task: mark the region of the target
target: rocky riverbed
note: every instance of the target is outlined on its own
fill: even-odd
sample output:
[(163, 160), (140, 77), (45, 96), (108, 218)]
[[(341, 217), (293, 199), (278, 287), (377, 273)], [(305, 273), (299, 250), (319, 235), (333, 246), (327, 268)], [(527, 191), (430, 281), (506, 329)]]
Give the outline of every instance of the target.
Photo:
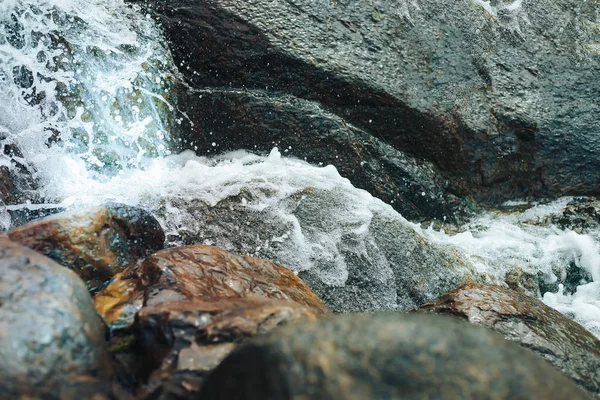
[(597, 0), (396, 0), (392, 1), (224, 0), (0, 0), (0, 355), (0, 397), (28, 399), (401, 399), (446, 398), (455, 399), (600, 398), (600, 210), (599, 195), (600, 63), (600, 5)]

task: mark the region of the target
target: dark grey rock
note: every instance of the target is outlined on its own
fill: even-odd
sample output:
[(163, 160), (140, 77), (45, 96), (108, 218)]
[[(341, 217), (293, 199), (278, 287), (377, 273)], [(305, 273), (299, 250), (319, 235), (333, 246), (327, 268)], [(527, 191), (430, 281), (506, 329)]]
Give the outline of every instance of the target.
[(69, 394), (83, 390), (78, 381), (90, 382), (90, 391), (97, 392), (98, 387), (108, 387), (113, 373), (104, 339), (104, 330), (84, 283), (73, 272), (36, 252), (9, 241), (4, 237), (0, 237), (0, 352), (3, 361), (0, 366), (0, 392), (4, 398), (45, 398), (49, 399), (72, 398)]
[(357, 187), (368, 191), (373, 195), (390, 204), (406, 218), (417, 220), (429, 218), (451, 221), (461, 221), (471, 212), (457, 197), (448, 193), (448, 183), (430, 161), (399, 151), (392, 146), (321, 107), (317, 101), (311, 101), (288, 95), (279, 95), (256, 90), (250, 91), (219, 89), (180, 91), (178, 99), (194, 118), (190, 131), (199, 132), (191, 137), (184, 136), (183, 141), (173, 144), (180, 149), (197, 147), (200, 155), (204, 149), (210, 153), (236, 150), (242, 148), (261, 153), (267, 153), (276, 145), (284, 155), (296, 157), (317, 165), (335, 165), (341, 175), (349, 179)]
[(586, 399), (590, 397), (561, 373), (541, 358), (492, 332), (454, 319), (427, 315), (380, 314), (376, 315), (345, 315), (308, 324), (292, 325), (258, 338), (230, 354), (208, 378), (201, 392), (201, 399), (266, 399), (273, 400), (296, 399), (414, 399), (435, 398), (458, 399), (524, 399), (541, 398), (564, 399)]
[[(259, 90), (272, 94), (283, 93), (317, 103), (346, 122), (408, 154), (431, 161), (450, 182), (449, 192), (494, 204), (517, 197), (559, 196), (566, 194), (597, 194), (600, 190), (600, 167), (598, 131), (600, 124), (600, 91), (599, 6), (597, 1), (560, 0), (484, 1), (421, 0), (316, 2), (308, 0), (263, 1), (205, 0), (176, 0), (167, 2), (148, 0), (167, 33), (177, 65), (193, 87)], [(216, 96), (215, 107), (195, 108), (182, 102), (180, 106), (198, 126), (214, 112), (218, 122), (223, 98)], [(231, 148), (240, 143), (239, 134), (212, 139)], [(188, 140), (199, 143), (203, 153), (206, 131), (191, 133)], [(267, 112), (253, 114), (264, 121), (277, 117)]]
[(600, 341), (583, 327), (571, 319), (537, 299), (515, 291), (495, 285), (483, 284), (467, 284), (453, 290), (433, 301), (420, 307), (417, 311), (429, 312), (452, 315), (466, 319), (471, 323), (489, 328), (499, 333), (508, 340), (514, 341), (538, 354), (562, 371), (580, 386), (596, 397), (600, 397)]

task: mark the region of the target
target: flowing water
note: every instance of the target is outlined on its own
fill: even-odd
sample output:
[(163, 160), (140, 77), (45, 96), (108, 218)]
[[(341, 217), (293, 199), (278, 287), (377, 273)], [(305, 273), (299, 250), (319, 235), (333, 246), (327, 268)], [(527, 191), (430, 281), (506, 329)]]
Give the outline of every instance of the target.
[[(142, 10), (120, 0), (0, 0), (0, 167), (9, 168), (24, 196), (12, 200), (8, 211), (49, 207), (69, 208), (116, 201), (145, 208), (159, 218), (174, 245), (181, 242), (181, 233), (196, 223), (191, 215), (177, 208), (178, 201), (200, 201), (214, 206), (224, 199), (239, 196), (241, 205), (258, 210), (277, 206), (282, 199), (307, 188), (353, 192), (353, 205), (341, 204), (338, 213), (352, 224), (357, 232), (368, 227), (374, 210), (401, 219), (393, 209), (363, 191), (355, 189), (330, 166), (322, 168), (284, 157), (276, 149), (268, 156), (258, 156), (243, 151), (212, 157), (199, 157), (190, 151), (170, 155), (169, 148), (177, 134), (177, 119), (182, 117), (173, 106), (173, 88), (177, 73), (159, 28)], [(600, 233), (580, 234), (545, 223), (534, 223), (559, 210), (571, 199), (561, 199), (552, 204), (534, 206), (519, 212), (488, 212), (481, 215), (456, 234), (413, 226), (421, 235), (438, 244), (455, 247), (493, 282), (503, 282), (506, 274), (517, 269), (544, 282), (538, 295), (548, 304), (567, 314), (600, 336)], [(308, 234), (298, 222), (285, 215), (293, 227), (292, 233), (269, 238), (262, 247), (284, 241), (293, 241), (297, 253), (288, 256), (291, 269), (309, 268), (320, 260), (336, 260), (325, 278), (342, 286), (347, 278), (347, 268), (336, 254), (341, 238), (323, 234)], [(516, 16), (512, 23), (527, 23), (516, 1), (505, 7)], [(3, 207), (0, 211), (0, 229), (11, 226), (10, 214)], [(480, 1), (486, 11), (495, 16), (499, 12), (485, 1)], [(243, 196), (250, 188), (256, 188), (252, 198)]]

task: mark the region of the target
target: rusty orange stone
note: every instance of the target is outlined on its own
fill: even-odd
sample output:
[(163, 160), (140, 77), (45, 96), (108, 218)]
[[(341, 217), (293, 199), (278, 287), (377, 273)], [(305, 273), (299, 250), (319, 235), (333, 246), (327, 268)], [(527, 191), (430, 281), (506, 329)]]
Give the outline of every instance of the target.
[(77, 273), (84, 281), (91, 292), (96, 292), (107, 284), (116, 274), (150, 254), (164, 247), (164, 234), (158, 222), (146, 212), (137, 208), (113, 203), (107, 205), (58, 214), (13, 229), (6, 233), (11, 240), (42, 253)]
[(237, 298), (260, 297), (283, 300), (290, 300), (323, 314), (329, 310), (313, 291), (291, 271), (282, 266), (267, 260), (254, 257), (237, 255), (213, 246), (201, 245), (192, 245), (162, 250), (146, 258), (136, 273), (146, 288), (146, 304), (151, 305), (174, 300), (186, 300), (213, 301), (225, 298)]

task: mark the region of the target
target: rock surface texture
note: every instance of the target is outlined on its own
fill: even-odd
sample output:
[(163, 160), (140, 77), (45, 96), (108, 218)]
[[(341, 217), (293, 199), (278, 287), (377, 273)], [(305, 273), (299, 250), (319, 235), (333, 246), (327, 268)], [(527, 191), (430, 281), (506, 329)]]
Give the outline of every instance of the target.
[(85, 282), (91, 292), (96, 292), (107, 284), (113, 276), (148, 255), (164, 247), (164, 234), (157, 220), (141, 209), (119, 204), (108, 204), (108, 205), (58, 214), (10, 230), (7, 234), (10, 239), (44, 254), (76, 272)]
[(399, 309), (407, 310), (431, 300), (466, 281), (478, 279), (477, 273), (469, 262), (454, 249), (433, 243), (425, 238), (391, 208), (361, 190), (327, 181), (321, 187), (301, 186), (290, 194), (278, 188), (290, 186), (290, 181), (272, 182), (263, 186), (250, 182), (243, 184), (239, 194), (226, 198), (214, 205), (199, 201), (172, 200), (171, 206), (186, 216), (185, 228), (180, 230), (184, 243), (211, 243), (232, 252), (247, 253), (278, 262), (292, 270), (313, 289), (330, 309), (336, 312), (374, 311)]
[[(211, 0), (207, 1), (178, 0), (166, 2), (146, 1), (164, 25), (176, 61), (192, 87), (207, 92), (182, 96), (179, 107), (187, 112), (199, 132), (186, 139), (198, 145), (203, 154), (214, 141), (223, 149), (239, 148), (246, 144), (246, 121), (256, 128), (258, 140), (249, 147), (264, 150), (276, 143), (303, 159), (305, 146), (293, 147), (299, 140), (309, 143), (314, 136), (303, 138), (276, 129), (280, 122), (288, 132), (298, 132), (286, 117), (277, 117), (282, 111), (266, 112), (268, 108), (276, 109), (282, 93), (314, 104), (417, 160), (429, 160), (449, 182), (448, 192), (493, 204), (515, 197), (599, 193), (600, 171), (598, 131), (600, 112), (597, 94), (600, 89), (599, 3), (595, 1), (558, 0), (486, 1), (417, 0), (316, 2), (307, 0), (264, 1)], [(420, 205), (410, 191), (401, 193), (400, 212), (412, 200), (417, 207), (415, 217), (437, 213), (433, 209)], [(275, 100), (258, 113), (253, 108), (262, 108), (249, 92)], [(377, 195), (377, 189), (359, 178), (355, 183)], [(232, 110), (234, 116), (220, 120), (222, 108)], [(344, 158), (355, 151), (346, 149), (339, 156)], [(328, 130), (317, 124), (321, 136)], [(274, 128), (270, 135), (264, 127)]]
[(315, 293), (292, 272), (284, 267), (269, 261), (253, 257), (236, 255), (213, 246), (193, 245), (163, 250), (148, 257), (142, 264), (137, 272), (138, 276), (145, 288), (145, 305), (150, 306), (173, 300), (196, 300), (207, 301), (231, 298), (246, 298), (255, 297), (294, 301), (319, 313), (327, 313), (327, 308)]
[[(146, 359), (143, 365), (153, 371), (149, 378), (147, 391), (152, 398), (170, 398), (187, 387), (188, 392), (196, 391), (192, 384), (200, 385), (203, 379), (238, 345), (257, 335), (264, 334), (279, 326), (298, 321), (315, 321), (317, 313), (295, 303), (286, 301), (256, 298), (231, 298), (212, 302), (175, 301), (163, 303), (157, 306), (143, 308), (138, 314), (136, 325)], [(177, 372), (190, 374), (192, 379), (178, 378)]]
[(146, 258), (140, 266), (129, 268), (119, 275), (105, 288), (95, 295), (96, 308), (112, 329), (130, 328), (133, 323), (136, 313), (144, 306), (150, 307), (172, 301), (211, 302), (234, 298), (248, 298), (257, 299), (266, 298), (293, 301), (312, 310), (318, 314), (325, 313), (329, 310), (314, 292), (292, 272), (281, 266), (267, 260), (234, 254), (213, 246), (193, 245), (162, 250)]
[(76, 274), (42, 255), (10, 241), (4, 237), (0, 237), (0, 352), (2, 359), (0, 366), (0, 392), (3, 398), (77, 398), (76, 393), (101, 393), (108, 386), (113, 372), (105, 346), (104, 331), (85, 286)]
[(600, 398), (600, 341), (583, 327), (556, 310), (549, 307), (539, 300), (513, 290), (494, 285), (476, 284), (466, 284), (447, 293), (430, 303), (422, 306), (417, 310), (461, 317), (475, 324), (487, 327), (503, 335), (506, 339), (514, 341), (538, 354), (563, 372), (579, 385)]
[(464, 399), (523, 399), (540, 398), (565, 399), (588, 399), (588, 395), (552, 366), (529, 351), (503, 339), (495, 333), (457, 320), (436, 316), (396, 314), (348, 315), (301, 325), (292, 325), (258, 338), (238, 349), (225, 359), (209, 377), (201, 392), (201, 399), (268, 399), (272, 400), (303, 399), (412, 399), (435, 398)]

